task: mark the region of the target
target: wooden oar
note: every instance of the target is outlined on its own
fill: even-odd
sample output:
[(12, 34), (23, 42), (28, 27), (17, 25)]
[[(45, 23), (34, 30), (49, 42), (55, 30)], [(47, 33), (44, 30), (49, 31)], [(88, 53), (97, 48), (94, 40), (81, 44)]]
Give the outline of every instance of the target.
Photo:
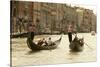
[(88, 49), (89, 47), (92, 51), (94, 49), (92, 48), (86, 43), (83, 43), (88, 46)]

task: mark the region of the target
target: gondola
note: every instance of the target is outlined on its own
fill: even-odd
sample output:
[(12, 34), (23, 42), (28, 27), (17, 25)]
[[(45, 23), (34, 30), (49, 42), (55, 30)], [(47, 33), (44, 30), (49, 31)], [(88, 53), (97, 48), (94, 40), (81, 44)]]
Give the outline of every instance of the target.
[(62, 38), (62, 36), (57, 40), (52, 43), (54, 44), (43, 46), (41, 46), (37, 44), (33, 41), (35, 39), (31, 40), (30, 35), (28, 35), (27, 42), (28, 47), (32, 50), (49, 50), (57, 48), (58, 44), (59, 45)]
[(82, 51), (84, 48), (84, 39), (82, 38), (79, 39), (78, 37), (75, 37), (71, 43), (70, 42), (69, 48), (73, 51)]

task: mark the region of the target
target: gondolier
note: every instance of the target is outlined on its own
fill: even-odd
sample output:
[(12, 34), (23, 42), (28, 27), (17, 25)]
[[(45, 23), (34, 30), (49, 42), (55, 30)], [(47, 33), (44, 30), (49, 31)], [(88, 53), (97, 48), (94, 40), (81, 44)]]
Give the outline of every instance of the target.
[(72, 41), (72, 39), (73, 27), (70, 23), (68, 26), (68, 37), (70, 44)]
[(30, 36), (31, 34), (31, 40), (33, 40), (35, 31), (35, 25), (34, 24), (30, 24), (29, 27), (29, 31), (28, 29)]

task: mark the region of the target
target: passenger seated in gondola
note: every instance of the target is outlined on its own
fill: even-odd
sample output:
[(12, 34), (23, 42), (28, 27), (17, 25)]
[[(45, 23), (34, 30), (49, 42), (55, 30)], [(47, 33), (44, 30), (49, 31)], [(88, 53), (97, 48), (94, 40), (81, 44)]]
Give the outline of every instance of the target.
[(42, 46), (46, 46), (47, 44), (47, 42), (44, 37), (42, 41), (43, 41), (43, 42)]
[(43, 41), (40, 39), (37, 44), (40, 46), (43, 44)]
[(79, 45), (83, 46), (84, 42), (84, 38), (78, 38), (76, 34), (75, 37), (73, 41), (75, 44), (76, 42), (78, 46)]
[(38, 41), (38, 45), (43, 46), (47, 45), (47, 43), (44, 37), (43, 39)]
[(79, 43), (82, 47), (84, 43), (84, 38), (80, 38), (79, 41)]
[(51, 41), (51, 37), (50, 36), (47, 42), (48, 45), (52, 45), (54, 43)]

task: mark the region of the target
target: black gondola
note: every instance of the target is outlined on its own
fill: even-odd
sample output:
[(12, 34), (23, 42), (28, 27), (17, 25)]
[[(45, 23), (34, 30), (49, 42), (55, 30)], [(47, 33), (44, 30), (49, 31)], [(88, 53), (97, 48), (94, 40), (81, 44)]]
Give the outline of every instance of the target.
[(73, 51), (82, 51), (84, 48), (84, 42), (83, 38), (79, 39), (78, 37), (75, 37), (73, 41), (70, 43), (69, 48)]
[(31, 41), (30, 35), (29, 33), (27, 40), (27, 44), (28, 46), (31, 50), (48, 50), (57, 48), (58, 44), (59, 45), (62, 38), (62, 36), (57, 40), (54, 42), (52, 43), (54, 44), (43, 46), (41, 46), (37, 44), (34, 42), (33, 41), (32, 39)]

